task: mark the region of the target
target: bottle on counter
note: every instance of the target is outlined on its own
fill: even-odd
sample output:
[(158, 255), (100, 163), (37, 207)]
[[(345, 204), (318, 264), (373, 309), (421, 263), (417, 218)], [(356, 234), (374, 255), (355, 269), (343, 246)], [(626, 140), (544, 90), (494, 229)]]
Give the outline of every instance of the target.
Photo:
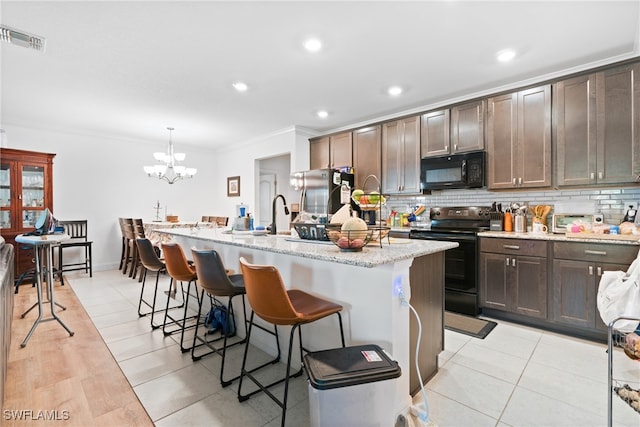
[(503, 221), (504, 219), (503, 230), (506, 232), (512, 232), (513, 230), (513, 221), (511, 212), (505, 212), (504, 214)]

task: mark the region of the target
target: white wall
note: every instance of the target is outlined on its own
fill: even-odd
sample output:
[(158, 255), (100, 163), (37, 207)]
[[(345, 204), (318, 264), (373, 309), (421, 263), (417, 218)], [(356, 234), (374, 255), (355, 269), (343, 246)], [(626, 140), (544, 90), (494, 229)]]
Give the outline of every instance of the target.
[[(176, 149), (186, 153), (185, 165), (199, 169), (194, 179), (183, 180), (172, 185), (146, 176), (142, 166), (154, 164), (153, 151), (166, 151), (168, 140), (152, 141), (117, 139), (103, 136), (87, 135), (24, 127), (3, 123), (8, 139), (8, 148), (55, 153), (53, 173), (54, 189), (53, 215), (59, 219), (87, 219), (89, 223), (89, 234), (93, 244), (94, 270), (118, 268), (121, 246), (121, 235), (118, 223), (118, 217), (135, 217), (150, 221), (154, 219), (157, 200), (163, 206), (160, 215), (164, 217), (166, 205), (168, 214), (178, 215), (181, 220), (199, 220), (202, 215), (235, 216), (236, 205), (243, 202), (255, 208), (258, 200), (255, 191), (255, 161), (283, 154), (291, 154), (291, 170), (308, 170), (308, 134), (293, 127), (244, 143), (213, 151), (186, 145), (173, 135)], [(227, 197), (226, 177), (241, 176), (240, 197)]]

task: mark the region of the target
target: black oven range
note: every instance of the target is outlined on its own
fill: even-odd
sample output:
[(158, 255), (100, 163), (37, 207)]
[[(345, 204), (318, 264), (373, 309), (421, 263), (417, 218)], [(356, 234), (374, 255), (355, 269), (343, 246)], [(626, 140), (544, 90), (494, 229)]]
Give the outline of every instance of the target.
[(478, 302), (478, 277), (479, 255), (478, 232), (489, 230), (491, 206), (467, 206), (465, 207), (435, 207), (430, 209), (430, 215), (431, 223), (430, 228), (419, 228), (411, 229), (409, 237), (413, 239), (451, 241), (457, 242), (459, 247), (445, 251), (445, 310), (476, 317), (480, 312)]

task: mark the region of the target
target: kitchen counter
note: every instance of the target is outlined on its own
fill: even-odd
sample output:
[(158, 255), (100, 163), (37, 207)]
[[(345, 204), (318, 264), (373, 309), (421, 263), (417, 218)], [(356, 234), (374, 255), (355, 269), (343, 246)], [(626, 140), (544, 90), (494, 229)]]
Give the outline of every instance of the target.
[(487, 231), (478, 233), (479, 237), (507, 238), (522, 239), (544, 240), (549, 241), (579, 242), (596, 243), (603, 243), (629, 245), (640, 245), (640, 236), (635, 240), (617, 240), (609, 235), (603, 234), (591, 234), (587, 237), (572, 236), (570, 237), (564, 234), (544, 233), (535, 233), (529, 232), (525, 233), (521, 233), (498, 231)]
[(294, 256), (370, 268), (403, 260), (411, 259), (457, 247), (458, 243), (448, 242), (394, 239), (383, 239), (381, 246), (379, 242), (371, 242), (360, 252), (341, 252), (339, 248), (330, 242), (309, 241), (290, 237), (285, 235), (271, 235), (255, 236), (250, 232), (226, 233), (219, 229), (199, 229), (195, 231), (184, 228), (154, 230), (159, 233), (174, 236), (188, 237), (194, 241), (211, 242), (260, 250)]
[[(333, 243), (313, 243), (280, 236), (254, 236), (250, 233), (225, 234), (221, 229), (206, 229), (194, 230), (177, 228), (157, 231), (169, 236), (183, 247), (187, 256), (191, 257), (190, 249), (216, 249), (227, 267), (240, 272), (239, 258), (244, 257), (251, 263), (277, 266), (285, 285), (327, 298), (342, 305), (346, 345), (376, 344), (385, 349), (400, 365), (403, 374), (396, 382), (395, 391), (388, 396), (396, 413), (406, 415), (411, 404), (411, 394), (419, 391), (419, 379), (414, 365), (417, 342), (417, 324), (411, 316), (411, 311), (398, 297), (400, 290), (419, 314), (423, 326), (422, 337), (419, 343), (420, 367), (423, 382), (438, 372), (438, 355), (444, 348), (444, 295), (444, 251), (458, 246), (456, 242), (419, 241), (392, 238), (390, 245), (385, 238), (382, 245), (373, 241), (360, 252), (342, 252)], [(312, 351), (338, 347), (340, 342), (337, 322), (333, 316), (304, 326), (303, 337), (304, 347)], [(276, 354), (273, 338), (258, 331), (251, 343), (271, 354)], [(279, 328), (283, 354), (287, 354), (288, 328)], [(236, 323), (241, 324), (242, 312), (238, 309)]]

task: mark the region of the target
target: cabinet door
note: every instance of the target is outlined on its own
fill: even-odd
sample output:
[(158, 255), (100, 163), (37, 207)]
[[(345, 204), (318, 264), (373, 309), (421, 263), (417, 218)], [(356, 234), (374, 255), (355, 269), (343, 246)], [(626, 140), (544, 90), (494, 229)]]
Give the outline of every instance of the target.
[[(598, 290), (600, 281), (603, 272), (608, 271), (627, 271), (629, 267), (629, 264), (620, 264), (604, 263), (600, 263), (595, 265), (596, 271), (596, 278), (595, 289), (596, 297)], [(600, 316), (599, 312), (597, 308), (597, 301), (596, 299), (594, 309), (596, 314), (595, 317), (595, 325), (596, 329), (604, 331), (608, 331), (608, 327), (602, 320)]]
[(450, 128), (449, 109), (426, 113), (421, 116), (421, 157), (431, 157), (435, 156), (446, 155), (450, 153), (450, 139), (449, 130)]
[(546, 319), (547, 315), (547, 259), (544, 258), (520, 256), (516, 258), (515, 266), (511, 267), (515, 276), (512, 280), (514, 284), (512, 302), (512, 312), (542, 319)]
[(402, 124), (399, 120), (394, 122), (384, 123), (382, 127), (382, 193), (397, 193), (401, 190), (400, 171), (400, 165), (402, 154), (402, 147), (401, 143), (402, 133)]
[(16, 180), (15, 171), (16, 169), (12, 162), (8, 162), (3, 160), (0, 164), (0, 230), (5, 231), (14, 231), (18, 229), (17, 218), (15, 211), (11, 204), (14, 204)]
[(622, 183), (635, 182), (640, 172), (640, 102), (640, 64), (633, 64), (600, 72), (596, 74), (597, 96), (597, 166), (596, 179), (598, 183)]
[[(355, 188), (363, 188), (364, 181), (368, 175), (375, 175), (380, 181), (381, 175), (381, 126), (372, 126), (353, 131), (353, 164), (355, 171)], [(366, 190), (369, 191), (373, 190), (373, 188)], [(371, 180), (367, 183), (368, 187)]]
[(476, 101), (453, 107), (451, 110), (451, 152), (454, 153), (482, 150), (484, 149), (485, 129), (485, 101)]
[(420, 193), (420, 120), (419, 116), (407, 118), (402, 120), (403, 126), (403, 140), (401, 176), (401, 193)]
[(352, 132), (346, 132), (340, 134), (331, 136), (329, 145), (330, 151), (330, 168), (337, 168), (345, 166), (353, 166), (352, 147)]
[(596, 167), (596, 81), (595, 75), (591, 74), (559, 82), (554, 85), (554, 128), (556, 147), (557, 182), (558, 186), (573, 185), (586, 185), (594, 182)]
[(516, 175), (518, 187), (547, 187), (551, 185), (551, 91), (550, 84), (540, 87), (518, 92), (518, 119), (517, 128), (518, 142)]
[(310, 170), (330, 168), (330, 162), (329, 137), (323, 137), (316, 139), (310, 140)]
[(583, 261), (555, 259), (553, 263), (553, 280), (554, 284), (553, 307), (553, 320), (562, 323), (589, 328), (594, 328), (596, 324), (595, 319), (596, 313), (595, 269), (594, 264)]
[(516, 113), (517, 99), (516, 94), (508, 94), (488, 99), (487, 177), (487, 184), (489, 189), (513, 188), (516, 184), (516, 171), (514, 170), (516, 157), (517, 120)]
[(509, 277), (510, 260), (513, 258), (500, 254), (482, 252), (480, 255), (480, 265), (479, 269), (480, 279), (480, 305), (483, 307), (505, 311), (509, 309), (509, 285), (510, 281)]

